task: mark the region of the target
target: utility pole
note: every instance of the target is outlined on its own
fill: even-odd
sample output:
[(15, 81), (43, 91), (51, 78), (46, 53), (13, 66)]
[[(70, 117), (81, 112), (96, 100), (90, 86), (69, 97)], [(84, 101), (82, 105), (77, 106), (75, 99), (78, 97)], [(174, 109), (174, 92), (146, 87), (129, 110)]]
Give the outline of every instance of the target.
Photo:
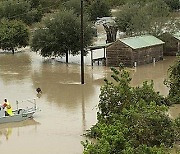
[(84, 84), (84, 37), (83, 22), (83, 0), (81, 0), (81, 84)]

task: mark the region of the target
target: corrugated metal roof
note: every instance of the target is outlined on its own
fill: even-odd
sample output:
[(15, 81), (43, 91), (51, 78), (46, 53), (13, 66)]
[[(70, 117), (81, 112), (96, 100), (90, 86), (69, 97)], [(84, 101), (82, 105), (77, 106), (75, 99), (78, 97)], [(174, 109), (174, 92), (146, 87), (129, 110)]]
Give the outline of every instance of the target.
[(119, 40), (124, 43), (133, 49), (135, 49), (147, 47), (157, 45), (163, 44), (164, 42), (157, 38), (153, 36), (149, 35), (144, 35), (142, 36), (131, 37), (122, 39)]
[(179, 40), (180, 40), (180, 32), (178, 32), (174, 34), (174, 37)]

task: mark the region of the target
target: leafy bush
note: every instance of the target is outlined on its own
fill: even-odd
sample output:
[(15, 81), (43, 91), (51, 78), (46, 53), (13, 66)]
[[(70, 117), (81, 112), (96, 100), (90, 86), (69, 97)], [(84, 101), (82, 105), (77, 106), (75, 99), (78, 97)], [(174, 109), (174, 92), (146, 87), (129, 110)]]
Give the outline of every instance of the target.
[(178, 58), (178, 59), (174, 65), (170, 67), (168, 71), (169, 71), (169, 76), (167, 80), (165, 81), (165, 85), (170, 88), (169, 93), (167, 98), (171, 101), (172, 104), (180, 104), (180, 58)]
[(178, 139), (179, 135), (179, 119), (176, 119), (176, 121), (171, 120), (167, 114), (168, 108), (167, 104), (166, 99), (157, 92), (154, 91), (152, 82), (149, 84), (145, 81), (141, 87), (131, 87), (130, 84), (131, 79), (128, 72), (121, 67), (119, 70), (112, 68), (113, 73), (112, 77), (115, 82), (110, 82), (106, 79), (105, 84), (101, 89), (99, 108), (98, 115), (98, 123), (91, 128), (87, 134), (88, 136), (96, 139), (96, 143), (91, 143), (88, 141), (82, 143), (84, 146), (84, 154), (95, 154), (99, 153), (108, 154), (142, 154), (146, 153), (153, 154), (162, 154), (169, 153), (167, 148), (171, 148)]
[(163, 105), (161, 104), (170, 105), (170, 101), (162, 96), (159, 92), (155, 92), (154, 89), (154, 85), (152, 80), (150, 84), (146, 81), (142, 83), (144, 84), (140, 87), (139, 86), (134, 88), (134, 96), (133, 96), (136, 100), (137, 101), (141, 100), (142, 99), (148, 104), (152, 103), (150, 102), (154, 102), (158, 105)]

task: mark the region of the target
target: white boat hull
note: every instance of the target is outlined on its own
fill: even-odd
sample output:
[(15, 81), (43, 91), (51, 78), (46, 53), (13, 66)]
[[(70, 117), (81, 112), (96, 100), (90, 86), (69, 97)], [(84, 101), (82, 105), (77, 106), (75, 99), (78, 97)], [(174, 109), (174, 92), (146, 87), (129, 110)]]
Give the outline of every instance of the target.
[(15, 122), (19, 122), (33, 117), (33, 115), (36, 111), (36, 110), (35, 108), (31, 108), (26, 110), (25, 109), (21, 109), (19, 110), (13, 111), (14, 115), (10, 116), (6, 116), (0, 117), (0, 124), (7, 123)]

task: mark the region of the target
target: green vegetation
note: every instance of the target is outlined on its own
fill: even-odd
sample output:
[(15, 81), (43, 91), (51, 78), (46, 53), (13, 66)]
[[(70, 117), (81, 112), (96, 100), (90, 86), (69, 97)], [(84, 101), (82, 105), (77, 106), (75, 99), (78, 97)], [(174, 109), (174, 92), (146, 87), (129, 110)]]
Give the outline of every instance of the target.
[(180, 1), (178, 0), (164, 0), (164, 1), (171, 9), (171, 11), (179, 10), (180, 8)]
[[(118, 24), (113, 26), (118, 27), (119, 31), (124, 32), (129, 36), (136, 35), (147, 34), (151, 34), (156, 36), (160, 36), (165, 30), (171, 34), (176, 31), (180, 30), (179, 19), (175, 15), (171, 15), (176, 11), (179, 10), (180, 5), (179, 0), (90, 0), (84, 0), (84, 15), (87, 16), (85, 22), (92, 21), (96, 21), (98, 17), (111, 16), (111, 8), (120, 8), (118, 12), (116, 23)], [(65, 10), (73, 11), (79, 19), (80, 11), (80, 0), (24, 0), (0, 0), (0, 19), (5, 18), (9, 20), (20, 20), (31, 27), (34, 27), (34, 23), (38, 23), (43, 24), (41, 21), (43, 16), (46, 18), (49, 14), (53, 14), (60, 11)], [(45, 51), (45, 48), (50, 48), (45, 45), (41, 43), (41, 47), (38, 49), (37, 44), (32, 46), (37, 51), (43, 48), (42, 52), (43, 51)], [(57, 49), (63, 51), (59, 54), (59, 51), (54, 51), (52, 55), (64, 55), (65, 49), (68, 47), (63, 47), (63, 49)], [(67, 49), (72, 53), (77, 53), (77, 46), (73, 45), (74, 49)], [(90, 43), (89, 39), (93, 37), (88, 35), (86, 43), (85, 41), (85, 46)], [(32, 37), (43, 37), (36, 35), (41, 35), (40, 31), (36, 32)], [(41, 52), (43, 53), (42, 56), (49, 56), (52, 54)], [(71, 23), (67, 24), (67, 28), (70, 25), (69, 29), (73, 29)], [(61, 34), (63, 40), (67, 39), (67, 36)], [(57, 44), (57, 40), (52, 37), (55, 40), (50, 44)], [(66, 33), (66, 29), (60, 29), (65, 31), (61, 33)], [(74, 39), (73, 44), (76, 44), (76, 39)], [(56, 49), (56, 47), (51, 47), (52, 50)], [(39, 27), (35, 27), (36, 30)], [(72, 41), (69, 37), (68, 39)], [(44, 31), (48, 30), (41, 30)], [(89, 25), (89, 23), (86, 24)]]
[(39, 22), (45, 13), (52, 11), (53, 9), (57, 9), (59, 5), (62, 1), (60, 0), (56, 0), (52, 2), (51, 0), (1, 0), (0, 3), (0, 27), (3, 27), (0, 31), (1, 40), (1, 46), (0, 48), (4, 50), (12, 50), (14, 54), (15, 49), (20, 47), (24, 47), (29, 44), (28, 39), (29, 41), (29, 34), (27, 30), (26, 24), (30, 26), (34, 23)]
[(42, 11), (40, 7), (33, 8), (31, 5), (33, 4), (29, 2), (24, 0), (6, 0), (8, 1), (4, 1), (0, 2), (0, 19), (5, 18), (12, 20), (21, 20), (25, 23), (29, 25), (33, 24), (32, 23), (40, 21), (42, 17)]
[(116, 7), (120, 6), (124, 5), (127, 1), (128, 0), (106, 0), (107, 4), (111, 5), (110, 6), (110, 7), (114, 8), (118, 8)]
[(90, 20), (95, 21), (96, 21), (98, 16), (99, 18), (104, 17), (111, 16), (110, 6), (108, 4), (105, 0), (96, 0), (92, 2), (91, 3), (88, 7), (87, 5), (87, 12), (90, 18)]
[(69, 10), (73, 10), (77, 15), (78, 17), (81, 13), (81, 4), (79, 0), (70, 0), (66, 2), (65, 1), (64, 7), (65, 5), (65, 8)]
[[(80, 40), (81, 36), (80, 33), (80, 29), (81, 25), (80, 22), (80, 18), (72, 11), (64, 10), (66, 11), (61, 11), (46, 19), (43, 23), (41, 27), (40, 27), (33, 33), (31, 46), (34, 51), (40, 51), (40, 53), (43, 57), (58, 56), (63, 56), (68, 53), (70, 53), (74, 55), (78, 54), (80, 50), (80, 44), (81, 46)], [(87, 21), (85, 22), (84, 23), (84, 37), (86, 38), (84, 41), (84, 47), (85, 47), (91, 44), (91, 42), (93, 35), (93, 31), (90, 24), (89, 25)]]
[(3, 19), (0, 23), (0, 48), (4, 50), (9, 50), (13, 52), (13, 54), (16, 49), (17, 48), (26, 47), (28, 45), (29, 39), (29, 31), (27, 27), (24, 23), (20, 21), (12, 20), (11, 21)]
[[(132, 3), (130, 4), (146, 4), (146, 3), (155, 1), (157, 0), (106, 0), (110, 5), (112, 7), (116, 7), (121, 6), (128, 3), (128, 4)], [(162, 0), (169, 6), (167, 7), (171, 8), (171, 11), (175, 11), (180, 9), (180, 4), (179, 0)]]
[(169, 77), (165, 82), (166, 85), (170, 88), (168, 98), (172, 104), (180, 104), (180, 58), (178, 58), (178, 59), (174, 65), (169, 68)]
[(153, 154), (161, 154), (170, 153), (170, 149), (173, 145), (179, 138), (180, 132), (179, 117), (175, 120), (170, 119), (167, 113), (168, 107), (167, 105), (168, 103), (167, 99), (162, 96), (157, 92), (154, 91), (153, 87), (153, 83), (148, 84), (147, 82), (144, 82), (142, 86), (138, 87), (131, 87), (130, 84), (131, 79), (128, 72), (122, 67), (118, 70), (112, 68), (113, 73), (112, 77), (114, 81), (112, 82), (105, 80), (105, 84), (101, 87), (100, 102), (98, 106), (99, 111), (97, 115), (98, 123), (91, 128), (87, 135), (92, 138), (96, 139), (96, 143), (91, 143), (88, 141), (82, 143), (84, 146), (84, 154), (121, 154), (142, 154), (146, 153)]
[(131, 35), (151, 34), (157, 36), (159, 36), (164, 33), (164, 29), (170, 33), (174, 33), (173, 32), (180, 28), (178, 22), (179, 24), (179, 19), (177, 18), (172, 18), (169, 6), (162, 0), (157, 0), (155, 1), (145, 2), (139, 1), (142, 3), (127, 3), (117, 15), (117, 19), (116, 21), (120, 31), (124, 32), (128, 35), (133, 36)]

